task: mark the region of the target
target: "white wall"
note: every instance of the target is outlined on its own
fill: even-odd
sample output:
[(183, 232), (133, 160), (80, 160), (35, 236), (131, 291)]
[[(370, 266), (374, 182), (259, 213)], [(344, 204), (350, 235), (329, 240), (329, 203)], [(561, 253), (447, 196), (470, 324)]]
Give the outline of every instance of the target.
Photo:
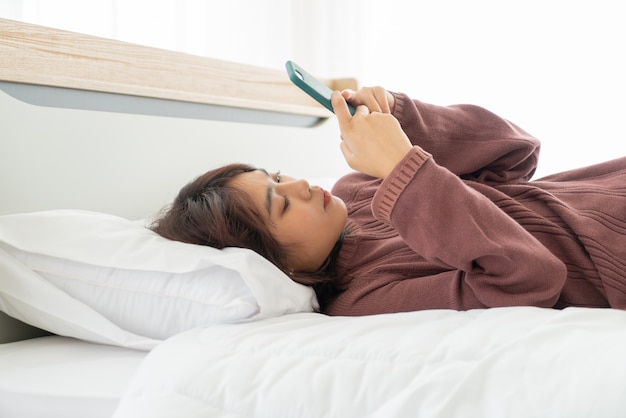
[(465, 102), (483, 105), (512, 120), (542, 140), (543, 146), (540, 174), (626, 155), (626, 135), (624, 127), (626, 108), (623, 99), (626, 95), (626, 61), (623, 54), (626, 49), (626, 14), (618, 0), (579, 1), (541, 0), (508, 1), (498, 0), (448, 0), (426, 1), (394, 0), (380, 1), (366, 0), (364, 20), (370, 29), (363, 32), (358, 44), (367, 45), (363, 49), (361, 79), (367, 83), (383, 83), (387, 88), (403, 90), (423, 100), (441, 104)]
[(93, 210), (136, 219), (151, 217), (172, 199), (183, 185), (209, 169), (232, 163), (241, 162), (307, 179), (316, 184), (324, 184), (317, 179), (338, 178), (348, 170), (339, 151), (339, 140), (333, 138), (336, 130), (334, 121), (310, 128), (263, 125), (120, 113), (45, 107), (27, 104), (0, 90), (0, 214), (16, 213), (63, 208)]
[(538, 175), (626, 155), (626, 135), (623, 129), (626, 63), (623, 58), (626, 41), (625, 15), (619, 0), (533, 0), (517, 1), (495, 0), (321, 0), (314, 1), (271, 0), (4, 0), (0, 5), (0, 16), (170, 49), (278, 68), (289, 58), (316, 74), (329, 77), (356, 76), (364, 85), (379, 84), (391, 89), (404, 91), (420, 99), (438, 104), (471, 103), (482, 105), (514, 121), (542, 140), (543, 154)]

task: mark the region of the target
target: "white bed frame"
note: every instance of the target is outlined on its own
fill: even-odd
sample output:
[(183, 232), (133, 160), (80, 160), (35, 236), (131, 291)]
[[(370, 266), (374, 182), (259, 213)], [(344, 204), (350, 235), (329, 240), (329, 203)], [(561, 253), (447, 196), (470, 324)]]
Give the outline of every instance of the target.
[[(338, 133), (331, 114), (291, 84), (284, 71), (257, 67), (146, 47), (7, 20), (0, 19), (0, 115), (0, 215), (51, 209), (83, 209), (109, 213), (133, 219), (150, 217), (160, 210), (185, 183), (208, 169), (232, 162), (244, 162), (306, 178), (336, 178), (348, 170), (338, 150)], [(0, 313), (0, 343), (25, 339), (42, 334)], [(324, 80), (332, 89), (356, 88), (355, 79)]]

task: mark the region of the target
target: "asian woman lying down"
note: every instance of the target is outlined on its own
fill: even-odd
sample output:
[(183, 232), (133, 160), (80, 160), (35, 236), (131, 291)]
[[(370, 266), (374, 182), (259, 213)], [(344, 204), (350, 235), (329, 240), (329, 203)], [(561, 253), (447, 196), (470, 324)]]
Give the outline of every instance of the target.
[[(357, 315), (444, 308), (463, 310), (488, 307), (529, 306), (562, 308), (570, 306), (626, 308), (626, 157), (530, 181), (537, 164), (540, 142), (513, 124), (480, 107), (468, 105), (436, 107), (378, 87), (334, 93), (332, 101), (341, 131), (340, 149), (349, 165), (357, 171), (338, 180), (331, 193), (307, 182), (245, 165), (231, 165), (207, 172), (183, 188), (173, 203), (153, 225), (153, 230), (170, 239), (218, 247), (233, 246), (251, 248), (277, 265), (296, 281), (315, 287), (323, 313), (334, 315)], [(359, 108), (353, 117), (347, 110), (346, 100)]]

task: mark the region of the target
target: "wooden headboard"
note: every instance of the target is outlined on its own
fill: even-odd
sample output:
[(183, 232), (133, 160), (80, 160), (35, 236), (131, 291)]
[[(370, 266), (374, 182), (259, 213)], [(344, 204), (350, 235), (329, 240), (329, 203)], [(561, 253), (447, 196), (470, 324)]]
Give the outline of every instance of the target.
[[(238, 110), (254, 110), (266, 113), (259, 120), (267, 120), (268, 114), (291, 115), (294, 120), (310, 121), (329, 117), (329, 112), (292, 85), (284, 71), (236, 63), (143, 46), (8, 20), (0, 18), (0, 54), (2, 61), (0, 76), (1, 81), (119, 94), (222, 107), (230, 110), (230, 120), (244, 119), (246, 114), (237, 115)], [(356, 88), (356, 81), (350, 78), (322, 80), (333, 89)]]

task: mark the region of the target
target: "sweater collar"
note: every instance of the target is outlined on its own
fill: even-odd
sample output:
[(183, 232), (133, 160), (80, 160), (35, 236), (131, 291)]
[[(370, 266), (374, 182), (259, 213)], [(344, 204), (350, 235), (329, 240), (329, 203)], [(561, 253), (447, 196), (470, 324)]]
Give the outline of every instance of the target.
[(346, 221), (345, 227), (346, 233), (344, 237), (342, 246), (336, 258), (335, 267), (338, 277), (345, 277), (347, 272), (351, 270), (352, 263), (353, 263), (358, 250), (359, 241), (359, 232), (362, 227), (352, 220), (349, 217)]

